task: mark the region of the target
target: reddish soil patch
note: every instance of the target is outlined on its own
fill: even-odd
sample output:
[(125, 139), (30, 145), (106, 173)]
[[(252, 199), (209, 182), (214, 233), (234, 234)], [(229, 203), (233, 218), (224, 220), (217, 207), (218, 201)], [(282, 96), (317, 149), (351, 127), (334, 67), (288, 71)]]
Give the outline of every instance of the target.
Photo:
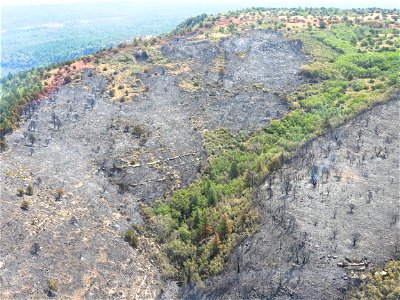
[(224, 19), (220, 20), (216, 23), (215, 24), (213, 27), (217, 29), (219, 29), (221, 27), (228, 26), (230, 22), (231, 23), (238, 24), (240, 23), (240, 19), (238, 18), (231, 18), (227, 19)]
[(94, 65), (86, 61), (83, 60), (72, 63), (70, 66), (66, 65), (59, 69), (55, 69), (48, 71), (52, 75), (41, 82), (48, 82), (45, 88), (45, 92), (44, 92), (38, 96), (39, 100), (43, 100), (47, 98), (51, 93), (55, 91), (64, 83), (64, 79), (68, 76), (72, 77), (82, 70), (88, 68), (94, 68)]

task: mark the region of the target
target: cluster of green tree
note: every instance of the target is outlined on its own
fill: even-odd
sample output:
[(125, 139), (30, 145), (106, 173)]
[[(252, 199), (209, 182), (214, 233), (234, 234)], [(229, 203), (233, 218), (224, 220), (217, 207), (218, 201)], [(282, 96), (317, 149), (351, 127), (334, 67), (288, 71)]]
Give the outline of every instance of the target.
[(175, 276), (184, 282), (193, 281), (200, 281), (220, 271), (233, 246), (248, 234), (256, 230), (259, 217), (251, 202), (253, 187), (263, 182), (268, 175), (274, 172), (307, 141), (336, 126), (373, 104), (383, 100), (391, 91), (399, 87), (397, 79), (400, 62), (399, 49), (394, 52), (359, 52), (356, 44), (368, 30), (362, 26), (346, 24), (338, 24), (329, 29), (306, 29), (293, 37), (301, 39), (305, 47), (311, 53), (319, 53), (314, 56), (315, 62), (305, 68), (304, 73), (310, 77), (310, 82), (297, 91), (287, 96), (293, 108), (284, 118), (272, 121), (269, 126), (247, 136), (231, 134), (225, 130), (218, 130), (208, 133), (205, 138), (210, 159), (209, 166), (201, 178), (187, 188), (174, 192), (170, 197), (158, 200), (152, 207), (145, 209), (149, 225), (163, 246), (163, 251), (170, 262), (170, 268), (166, 272)]
[(363, 8), (341, 9), (333, 7), (313, 7), (286, 8), (278, 8), (256, 7), (252, 7), (226, 13), (224, 16), (231, 17), (237, 17), (243, 13), (248, 13), (252, 14), (262, 12), (271, 12), (275, 15), (280, 14), (284, 14), (288, 16), (324, 16), (331, 17), (351, 15), (352, 16), (367, 16), (378, 13), (384, 16), (393, 15), (399, 15), (399, 9), (395, 8), (391, 9), (377, 8)]
[(15, 76), (10, 74), (8, 76), (1, 79), (1, 90), (0, 113), (0, 139), (3, 138), (5, 134), (11, 131), (16, 127), (18, 122), (20, 119), (20, 114), (24, 106), (30, 101), (37, 98), (42, 91), (42, 85), (41, 80), (44, 74), (44, 69), (37, 69), (29, 72), (22, 72)]
[[(361, 52), (357, 44), (363, 41), (389, 34), (398, 36), (398, 32), (394, 32), (384, 28), (376, 28), (350, 23), (333, 25), (329, 29), (319, 28), (307, 28), (297, 33), (291, 32), (292, 37), (302, 40), (305, 49), (316, 59), (313, 63), (303, 68), (303, 72), (311, 81), (288, 97), (293, 109), (281, 119), (273, 121), (266, 129), (253, 132), (247, 136), (232, 134), (225, 130), (216, 130), (206, 134), (207, 151), (211, 159), (209, 165), (200, 179), (185, 189), (174, 192), (172, 196), (158, 201), (151, 207), (145, 208), (149, 226), (163, 245), (163, 252), (170, 261), (167, 272), (183, 281), (200, 281), (220, 271), (233, 246), (243, 238), (257, 229), (259, 214), (252, 204), (251, 199), (253, 188), (264, 181), (267, 175), (274, 172), (300, 147), (308, 140), (341, 123), (374, 103), (384, 100), (386, 95), (393, 89), (399, 87), (398, 72), (400, 68), (399, 49), (392, 51), (379, 51), (373, 47), (364, 47)], [(42, 92), (41, 79), (46, 78), (46, 71), (57, 66), (52, 66), (46, 69), (40, 68), (1, 79), (0, 125), (0, 137), (14, 128), (20, 118), (20, 114), (24, 105)], [(201, 16), (185, 23), (180, 29), (184, 31), (188, 28), (206, 26), (206, 22), (215, 22), (236, 12), (232, 12), (225, 16)], [(249, 13), (255, 13), (262, 9), (252, 9)]]
[(48, 71), (55, 68), (59, 68), (65, 65), (70, 65), (73, 61), (67, 61), (63, 63), (54, 64), (44, 68), (38, 68), (18, 73), (14, 75), (10, 73), (6, 76), (0, 79), (0, 151), (5, 149), (6, 145), (3, 137), (17, 127), (21, 117), (21, 113), (26, 105), (33, 100), (38, 99), (39, 95), (44, 92), (45, 86), (42, 85), (42, 80), (47, 79), (49, 76)]
[(365, 279), (363, 279), (362, 283), (359, 287), (351, 289), (349, 293), (349, 299), (384, 299), (391, 300), (400, 299), (400, 288), (399, 284), (400, 274), (400, 261), (398, 260), (388, 261), (383, 270), (374, 269), (367, 273)]
[(176, 29), (172, 32), (178, 32), (182, 30), (189, 31), (191, 31), (196, 25), (200, 25), (208, 17), (207, 14), (202, 14), (200, 15), (186, 19), (185, 21), (178, 25)]
[[(358, 8), (350, 9), (328, 8), (323, 7), (319, 8), (290, 8), (292, 9), (280, 8), (252, 7), (228, 12), (224, 14), (212, 15), (203, 14), (187, 19), (176, 27), (169, 35), (183, 35), (193, 31), (200, 30), (203, 28), (209, 28), (222, 18), (238, 18), (245, 14), (255, 16), (258, 14), (268, 13), (270, 17), (277, 17), (283, 15), (287, 16), (288, 18), (294, 16), (301, 16), (306, 17), (310, 16), (327, 18), (332, 21), (337, 21), (338, 16), (343, 17), (343, 22), (350, 23), (360, 24), (364, 23), (362, 17), (370, 16), (371, 18), (375, 14), (382, 14), (382, 20), (374, 18), (374, 20), (378, 20), (383, 22), (386, 24), (394, 24), (398, 19), (399, 10), (395, 8), (391, 9), (373, 8)], [(270, 24), (269, 29), (277, 30), (286, 26), (286, 24), (282, 22), (274, 22)], [(320, 24), (320, 28), (326, 28), (326, 22), (321, 19)], [(232, 28), (228, 28), (231, 34), (236, 32)], [(262, 19), (258, 19), (259, 25), (261, 25)], [(356, 17), (353, 21), (348, 17)], [(374, 27), (378, 27), (377, 23), (373, 23)], [(223, 32), (223, 28), (219, 29)], [(229, 25), (233, 26), (234, 24)]]

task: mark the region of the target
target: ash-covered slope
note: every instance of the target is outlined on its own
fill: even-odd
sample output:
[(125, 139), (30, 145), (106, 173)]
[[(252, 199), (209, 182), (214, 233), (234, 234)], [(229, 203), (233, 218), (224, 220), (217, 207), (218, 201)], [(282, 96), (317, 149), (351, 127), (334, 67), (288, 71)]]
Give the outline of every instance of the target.
[(255, 199), (262, 213), (262, 224), (258, 233), (242, 242), (231, 257), (226, 270), (222, 275), (208, 280), (205, 284), (205, 288), (189, 287), (184, 297), (190, 299), (338, 299), (345, 298), (345, 291), (358, 282), (364, 269), (383, 265), (386, 261), (400, 256), (399, 213), (400, 209), (399, 196), (399, 140), (398, 131), (399, 109), (399, 93), (394, 98), (386, 104), (379, 105), (326, 135), (307, 144), (283, 169), (272, 176), (260, 187), (255, 195)]
[[(48, 291), (48, 278), (57, 282), (59, 297), (96, 299), (113, 298), (154, 298), (163, 291), (167, 298), (174, 297), (176, 290), (167, 286), (151, 256), (158, 251), (158, 247), (142, 236), (140, 249), (133, 249), (123, 239), (125, 231), (133, 224), (143, 223), (138, 205), (141, 201), (150, 202), (174, 189), (188, 184), (197, 177), (200, 163), (205, 164), (207, 159), (203, 143), (203, 131), (224, 126), (234, 131), (250, 130), (264, 126), (287, 110), (288, 106), (281, 93), (287, 88), (294, 88), (303, 81), (298, 74), (299, 67), (307, 61), (299, 44), (284, 40), (279, 34), (266, 31), (252, 31), (240, 37), (233, 37), (219, 43), (179, 40), (167, 41), (161, 52), (172, 61), (185, 61), (191, 67), (187, 71), (176, 74), (161, 66), (154, 66), (138, 76), (145, 83), (146, 91), (129, 102), (117, 103), (108, 98), (106, 78), (92, 71), (85, 71), (81, 81), (62, 86), (57, 93), (50, 95), (48, 100), (31, 104), (26, 109), (21, 127), (6, 138), (10, 149), (0, 154), (1, 197), (0, 220), (0, 298), (41, 298), (54, 293)], [(182, 88), (181, 81), (194, 76), (201, 79), (204, 85), (197, 89), (189, 91)], [(18, 196), (18, 189), (26, 190), (31, 184), (34, 195)], [(215, 67), (216, 62), (222, 62), (224, 71), (223, 75)], [(22, 201), (26, 201), (25, 210), (21, 208)]]

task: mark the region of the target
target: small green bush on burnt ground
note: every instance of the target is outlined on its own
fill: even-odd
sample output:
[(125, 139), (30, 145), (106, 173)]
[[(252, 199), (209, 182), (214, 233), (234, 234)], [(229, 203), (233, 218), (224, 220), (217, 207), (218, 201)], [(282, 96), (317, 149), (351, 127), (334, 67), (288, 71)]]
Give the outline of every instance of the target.
[(23, 200), (20, 206), (21, 209), (25, 211), (29, 210), (30, 205), (28, 201), (27, 200)]
[(129, 245), (133, 247), (133, 248), (137, 248), (139, 245), (139, 241), (138, 237), (134, 231), (135, 230), (129, 229), (125, 232), (124, 240), (129, 243)]
[(26, 195), (31, 196), (33, 195), (33, 189), (32, 185), (28, 185), (28, 186), (25, 193)]
[(17, 195), (20, 197), (23, 197), (25, 194), (25, 190), (21, 188), (20, 187), (17, 191)]
[(72, 77), (68, 75), (69, 76), (67, 76), (64, 78), (64, 82), (62, 83), (67, 84), (71, 82), (72, 82)]
[(56, 280), (54, 279), (49, 278), (48, 281), (48, 288), (52, 291), (57, 292), (58, 290), (58, 284)]
[(60, 201), (64, 195), (65, 193), (64, 189), (60, 188), (56, 190), (56, 191), (55, 199), (58, 201)]

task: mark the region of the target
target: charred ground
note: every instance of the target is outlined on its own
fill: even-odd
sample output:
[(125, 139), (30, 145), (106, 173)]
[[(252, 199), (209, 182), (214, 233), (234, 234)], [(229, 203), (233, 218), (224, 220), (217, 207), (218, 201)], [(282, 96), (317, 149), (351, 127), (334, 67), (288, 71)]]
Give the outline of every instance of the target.
[(242, 242), (232, 256), (227, 269), (223, 274), (204, 283), (207, 288), (190, 290), (184, 296), (189, 299), (201, 298), (208, 299), (240, 299), (247, 298), (270, 299), (340, 299), (345, 297), (347, 289), (361, 283), (365, 269), (382, 266), (391, 258), (400, 258), (400, 251), (398, 224), (399, 217), (398, 184), (399, 160), (398, 153), (399, 141), (396, 129), (399, 116), (399, 98), (397, 94), (394, 99), (387, 104), (378, 106), (367, 112), (360, 115), (350, 122), (309, 143), (275, 174), (267, 178), (266, 182), (255, 192), (254, 198), (262, 213), (262, 224), (258, 233)]
[[(176, 188), (186, 186), (195, 179), (201, 166), (207, 163), (202, 131), (223, 127), (236, 131), (247, 131), (258, 128), (287, 111), (289, 103), (278, 94), (252, 87), (251, 83), (260, 80), (266, 88), (278, 91), (292, 81), (292, 88), (303, 81), (297, 71), (306, 61), (299, 45), (286, 41), (278, 33), (257, 31), (216, 45), (208, 42), (173, 41), (164, 45), (162, 52), (173, 61), (189, 61), (196, 73), (170, 74), (166, 68), (158, 67), (137, 75), (147, 88), (147, 92), (126, 103), (115, 103), (107, 96), (107, 79), (86, 69), (82, 74), (82, 80), (61, 87), (45, 101), (34, 102), (26, 107), (21, 128), (7, 137), (9, 149), (1, 154), (2, 192), (1, 250), (2, 254), (2, 296), (22, 298), (44, 296), (48, 278), (57, 278), (60, 297), (155, 297), (163, 285), (157, 266), (153, 265), (146, 250), (134, 250), (121, 238), (132, 223), (143, 224), (138, 204), (144, 201), (149, 203)], [(179, 87), (179, 83), (194, 74), (203, 79), (206, 85), (215, 86), (219, 83), (226, 87), (210, 88), (203, 86), (198, 91), (190, 92)], [(227, 76), (212, 71), (207, 63), (219, 55), (226, 55)], [(33, 187), (33, 196), (18, 196), (18, 188), (26, 189), (29, 184)], [(29, 202), (29, 209), (22, 211), (20, 207), (23, 200)], [(234, 53), (245, 50), (247, 54), (243, 59)], [(283, 61), (291, 64), (291, 68), (281, 68)], [(271, 68), (282, 70), (271, 75)], [(261, 59), (265, 61), (254, 73)], [(210, 57), (210, 46), (215, 47)]]
[[(280, 19), (265, 10), (220, 18), (203, 16), (190, 27), (185, 37), (146, 39), (95, 54), (80, 64), (50, 72), (34, 81), (53, 80), (44, 94), (47, 98), (24, 105), (20, 116), (10, 115), (10, 119), (21, 117), (20, 127), (6, 136), (7, 149), (1, 153), (0, 290), (2, 298), (42, 298), (47, 295), (63, 298), (229, 298), (342, 298), (346, 289), (364, 276), (362, 272), (398, 256), (398, 160), (398, 136), (394, 134), (398, 117), (397, 66), (399, 62), (394, 44), (398, 41), (397, 25), (375, 19), (373, 27), (366, 18), (361, 26), (352, 18), (335, 25), (336, 19), (321, 18), (329, 30), (310, 28), (306, 31), (293, 25), (287, 16), (287, 31)], [(383, 37), (387, 38), (389, 47), (372, 45)], [(11, 121), (1, 131), (10, 131)]]

